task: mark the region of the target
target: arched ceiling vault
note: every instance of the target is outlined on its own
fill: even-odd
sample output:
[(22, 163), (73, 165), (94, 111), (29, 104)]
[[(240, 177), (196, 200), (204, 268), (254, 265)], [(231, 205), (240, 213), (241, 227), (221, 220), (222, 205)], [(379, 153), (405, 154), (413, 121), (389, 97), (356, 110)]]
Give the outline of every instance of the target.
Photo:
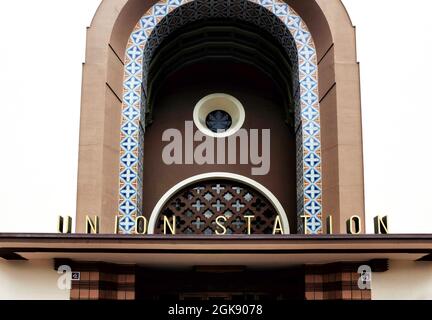
[(210, 20), (191, 24), (177, 31), (162, 43), (151, 62), (150, 67), (148, 96), (149, 102), (148, 112), (146, 117), (147, 123), (151, 123), (154, 100), (158, 93), (164, 81), (173, 73), (187, 66), (202, 62), (236, 62), (251, 65), (258, 69), (272, 79), (274, 83), (278, 88), (283, 100), (287, 122), (294, 126), (294, 105), (292, 75), (293, 67), (280, 46), (272, 37), (258, 28), (248, 24), (234, 21), (225, 21), (225, 19)]

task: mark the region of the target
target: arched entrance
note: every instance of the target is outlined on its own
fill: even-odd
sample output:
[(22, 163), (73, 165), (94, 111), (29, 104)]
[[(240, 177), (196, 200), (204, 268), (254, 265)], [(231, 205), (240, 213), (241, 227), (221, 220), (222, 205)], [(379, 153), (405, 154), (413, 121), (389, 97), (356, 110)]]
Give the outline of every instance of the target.
[(209, 235), (218, 233), (233, 234), (272, 234), (275, 230), (280, 234), (280, 228), (285, 235), (290, 233), (289, 223), (285, 212), (281, 204), (269, 190), (255, 181), (239, 175), (228, 173), (210, 173), (193, 177), (178, 184), (169, 190), (159, 202), (153, 211), (149, 224), (149, 233), (164, 233), (164, 217), (170, 219), (176, 215), (176, 229), (179, 234), (202, 234)]
[(155, 52), (161, 43), (173, 32), (184, 25), (204, 19), (219, 18), (230, 18), (248, 22), (266, 30), (285, 48), (285, 53), (291, 62), (294, 72), (292, 72), (292, 89), (297, 147), (297, 216), (307, 215), (306, 227), (303, 223), (304, 219), (298, 219), (298, 229), (303, 232), (305, 226), (309, 233), (320, 233), (322, 229), (321, 176), (321, 151), (316, 52), (312, 37), (302, 19), (284, 2), (277, 0), (267, 0), (251, 1), (247, 0), (219, 1), (201, 1), (171, 0), (158, 2), (142, 18), (131, 35), (126, 53), (121, 140), (120, 171), (120, 199), (119, 204), (120, 228), (122, 233), (130, 233), (134, 228), (134, 217), (142, 214), (142, 179), (143, 171), (142, 160), (144, 156), (143, 148), (146, 123), (145, 115), (149, 110), (148, 72)]
[[(131, 159), (138, 155), (136, 145), (138, 134), (120, 136), (124, 87), (124, 66), (134, 60), (125, 53), (131, 46), (130, 37), (132, 32), (142, 32), (142, 27), (135, 28), (137, 23), (159, 1), (153, 0), (103, 0), (86, 32), (88, 37), (83, 74), (80, 131), (79, 164), (77, 192), (76, 228), (80, 232), (85, 232), (86, 214), (101, 216), (101, 232), (111, 233), (114, 227), (114, 217), (120, 214), (125, 223), (128, 215), (134, 216), (138, 214), (136, 194), (119, 198), (119, 154), (131, 153)], [(335, 234), (344, 232), (347, 219), (355, 212), (364, 218), (364, 194), (360, 88), (359, 67), (357, 60), (355, 30), (341, 0), (322, 0), (298, 1), (284, 0), (303, 19), (299, 19), (290, 11), (289, 20), (292, 24), (292, 31), (299, 30), (300, 36), (306, 24), (316, 46), (316, 59), (319, 70), (319, 80), (320, 123), (318, 135), (321, 139), (320, 174), (311, 169), (304, 177), (304, 183), (315, 182), (322, 184), (322, 207), (311, 201), (315, 209), (309, 208), (311, 212), (323, 211), (323, 216), (332, 214)], [(135, 164), (125, 163), (121, 188), (125, 187), (132, 192), (140, 185)], [(139, 104), (134, 104), (130, 120), (136, 124), (139, 117)], [(298, 201), (304, 204), (304, 193), (299, 190)], [(316, 126), (304, 127), (314, 135)], [(143, 50), (145, 39), (139, 43), (139, 50)], [(128, 233), (132, 230), (124, 225), (123, 233)], [(141, 214), (149, 215), (151, 211), (145, 209)], [(142, 56), (135, 60), (142, 65)], [(173, 2), (167, 1), (171, 12)], [(139, 92), (139, 81), (135, 88)], [(143, 72), (137, 70), (138, 77)], [(124, 208), (119, 212), (119, 204)], [(131, 138), (129, 147), (127, 137)], [(281, 15), (281, 21), (286, 19)], [(158, 15), (157, 21), (162, 21)], [(298, 46), (302, 48), (301, 40)]]

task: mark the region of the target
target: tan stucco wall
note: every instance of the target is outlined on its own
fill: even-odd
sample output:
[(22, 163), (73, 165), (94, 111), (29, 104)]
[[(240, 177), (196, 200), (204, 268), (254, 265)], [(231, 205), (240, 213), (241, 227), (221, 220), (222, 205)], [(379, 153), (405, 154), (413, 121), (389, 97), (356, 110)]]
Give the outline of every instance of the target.
[[(335, 232), (345, 231), (345, 221), (350, 215), (357, 214), (364, 217), (363, 163), (359, 68), (356, 58), (355, 30), (341, 0), (288, 0), (287, 2), (302, 16), (312, 33), (317, 47), (320, 73), (320, 85), (323, 168), (323, 204), (324, 214), (334, 215)], [(119, 137), (123, 71), (122, 62), (128, 37), (137, 21), (155, 1), (131, 0), (103, 0), (88, 30), (86, 61), (84, 67), (83, 78), (77, 206), (77, 232), (83, 231), (85, 215), (99, 215), (102, 221), (101, 232), (112, 232), (114, 221), (113, 216), (117, 214), (118, 198)]]
[(335, 233), (345, 233), (345, 222), (350, 216), (357, 214), (363, 217), (363, 232), (365, 229), (364, 218), (365, 216), (364, 195), (363, 160), (360, 85), (359, 65), (357, 61), (355, 31), (347, 12), (341, 1), (335, 0), (316, 0), (317, 3), (324, 14), (330, 27), (333, 44), (325, 44), (327, 34), (318, 34), (322, 28), (315, 23), (306, 22), (311, 29), (318, 48), (318, 53), (327, 52), (319, 60), (319, 75), (322, 133), (323, 173), (323, 210), (325, 215), (334, 214), (336, 218), (334, 229)]
[(59, 276), (53, 266), (54, 264), (52, 260), (15, 261), (10, 261), (0, 260), (0, 300), (70, 300), (70, 290), (60, 290), (57, 285)]
[(374, 273), (372, 280), (372, 300), (432, 300), (432, 262), (398, 261), (395, 260), (390, 262), (389, 271), (382, 273)]

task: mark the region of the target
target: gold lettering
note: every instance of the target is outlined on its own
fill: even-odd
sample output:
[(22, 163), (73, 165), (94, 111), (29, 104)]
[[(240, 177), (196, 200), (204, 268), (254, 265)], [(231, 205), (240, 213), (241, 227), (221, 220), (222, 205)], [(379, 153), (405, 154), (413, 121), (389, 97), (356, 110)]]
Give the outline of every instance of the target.
[[(147, 219), (143, 216), (138, 216), (135, 221), (135, 225), (136, 233), (137, 234), (143, 235), (147, 233), (147, 229), (148, 225)], [(174, 222), (175, 224), (175, 221)]]
[(114, 234), (118, 234), (119, 218), (119, 216), (115, 216), (115, 223), (114, 230)]
[(328, 217), (327, 215), (326, 222), (326, 228), (327, 234), (332, 235), (333, 233), (333, 220), (331, 215), (329, 215)]
[(247, 222), (247, 234), (250, 235), (251, 235), (251, 221), (256, 217), (252, 215), (245, 215), (247, 216), (243, 216), (246, 218)]
[(304, 230), (304, 234), (306, 235), (308, 234), (307, 223), (307, 222), (310, 217), (310, 215), (304, 215), (300, 216), (304, 221), (303, 220), (304, 224), (303, 222)]
[(98, 234), (99, 232), (99, 227), (100, 223), (98, 215), (97, 217), (96, 215), (94, 221), (88, 216), (86, 216), (86, 233), (89, 234)]
[(72, 219), (70, 216), (62, 217), (64, 216), (59, 216), (58, 219), (57, 229), (59, 233), (64, 233), (68, 234), (72, 233)]
[(216, 234), (219, 235), (225, 235), (227, 232), (227, 230), (223, 224), (222, 225), (220, 220), (223, 220), (225, 223), (227, 220), (228, 219), (224, 216), (220, 216), (218, 217), (217, 217), (215, 221), (216, 221), (217, 226), (221, 228), (224, 231), (221, 233), (217, 230), (216, 229)]
[(355, 215), (356, 216), (352, 216), (346, 223), (347, 228), (347, 232), (348, 234), (357, 235), (361, 233), (361, 219), (360, 217)]
[(172, 235), (175, 235), (176, 233), (176, 217), (174, 214), (173, 218), (173, 222), (171, 225), (169, 220), (165, 215), (164, 218), (164, 226), (163, 231), (164, 229), (164, 235), (167, 235), (167, 224), (170, 231)]
[(382, 218), (380, 216), (376, 216), (374, 219), (374, 226), (375, 234), (389, 234), (388, 223), (388, 217), (386, 216)]
[(277, 215), (275, 221), (273, 231), (273, 235), (275, 235), (279, 232), (280, 234), (284, 234), (284, 232), (282, 226), (281, 220), (279, 215)]

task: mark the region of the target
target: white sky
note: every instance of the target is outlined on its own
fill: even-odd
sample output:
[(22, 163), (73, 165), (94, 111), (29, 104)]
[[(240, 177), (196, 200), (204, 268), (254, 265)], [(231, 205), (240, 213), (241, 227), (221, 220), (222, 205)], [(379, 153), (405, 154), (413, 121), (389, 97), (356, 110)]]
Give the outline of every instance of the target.
[[(0, 4), (0, 179), (0, 232), (55, 232), (57, 215), (75, 215), (81, 80), (85, 49), (85, 34), (100, 0), (60, 1), (56, 0), (10, 1)], [(411, 0), (409, 4), (401, 0), (344, 0), (357, 31), (358, 58), (361, 64), (367, 214), (368, 232), (373, 232), (372, 218), (378, 214), (389, 215), (391, 232), (396, 233), (432, 233), (432, 169), (428, 167), (432, 162), (432, 104), (430, 94), (432, 90), (432, 40), (431, 2), (426, 0)]]

